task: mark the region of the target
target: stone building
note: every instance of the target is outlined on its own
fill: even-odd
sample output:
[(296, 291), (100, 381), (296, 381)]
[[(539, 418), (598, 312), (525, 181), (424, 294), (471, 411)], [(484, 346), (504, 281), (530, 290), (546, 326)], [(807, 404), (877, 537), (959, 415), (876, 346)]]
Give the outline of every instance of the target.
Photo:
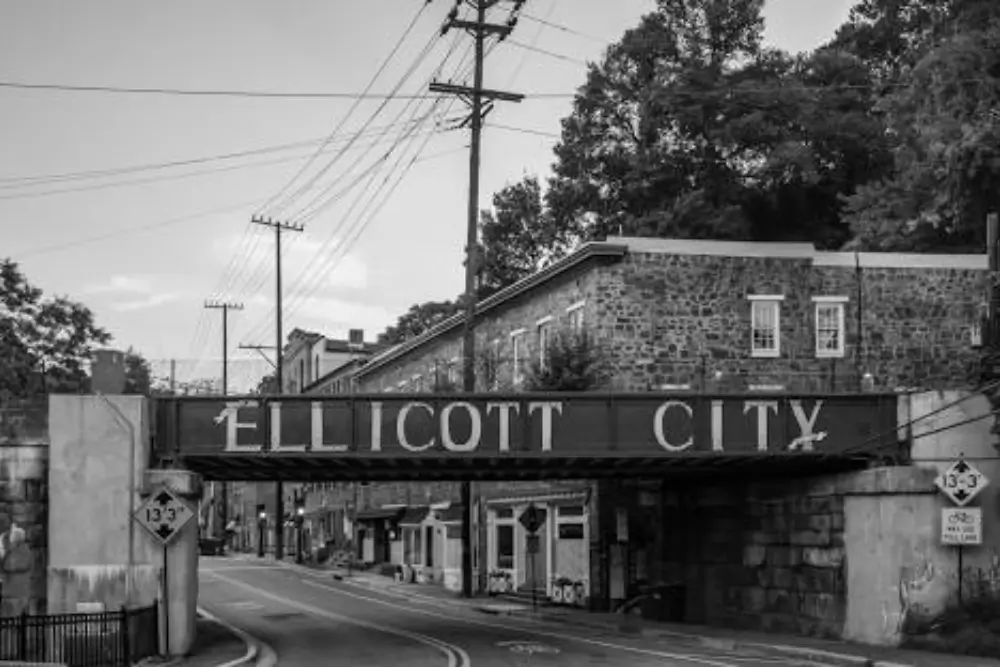
[[(602, 389), (632, 392), (754, 393), (827, 395), (967, 386), (974, 369), (987, 285), (986, 256), (821, 252), (808, 244), (613, 238), (585, 245), (565, 258), (479, 303), (476, 328), (479, 391), (522, 390), (535, 365), (544, 364), (556, 335), (586, 331), (604, 369)], [(624, 478), (615, 482), (547, 481), (476, 484), (479, 506), (475, 562), (487, 584), (540, 589), (549, 596), (565, 595), (564, 582), (594, 609), (615, 608), (645, 586), (681, 585), (685, 620), (829, 634), (843, 614), (843, 584), (837, 550), (842, 542), (842, 499), (812, 488), (808, 479), (790, 483), (749, 482), (690, 485)], [(462, 318), (457, 316), (404, 343), (375, 356), (353, 374), (356, 391), (421, 393), (459, 376)], [(394, 508), (457, 500), (456, 486), (371, 485), (373, 505)], [(529, 502), (547, 508), (552, 519), (544, 530), (541, 547), (529, 565), (524, 533), (514, 518)], [(759, 538), (748, 547), (742, 527), (753, 526)], [(397, 552), (413, 553), (413, 538)], [(404, 531), (389, 531), (398, 540)]]

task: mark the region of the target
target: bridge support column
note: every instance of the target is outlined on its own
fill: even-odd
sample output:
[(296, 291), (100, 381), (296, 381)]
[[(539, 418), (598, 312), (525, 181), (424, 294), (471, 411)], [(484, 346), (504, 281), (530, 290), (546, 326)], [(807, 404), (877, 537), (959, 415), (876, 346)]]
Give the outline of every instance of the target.
[(154, 469), (144, 472), (141, 494), (144, 498), (163, 485), (168, 486), (191, 506), (195, 515), (175, 536), (166, 548), (161, 549), (156, 561), (161, 567), (161, 645), (168, 656), (183, 656), (191, 650), (195, 637), (196, 610), (198, 598), (198, 550), (199, 530), (196, 509), (204, 491), (201, 476), (185, 470), (173, 469)]

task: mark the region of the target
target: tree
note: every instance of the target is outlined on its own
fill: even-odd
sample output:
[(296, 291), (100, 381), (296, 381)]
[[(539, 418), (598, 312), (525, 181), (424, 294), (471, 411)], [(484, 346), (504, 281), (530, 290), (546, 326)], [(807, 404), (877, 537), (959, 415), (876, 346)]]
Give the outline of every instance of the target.
[(592, 66), (563, 128), (546, 202), (557, 227), (593, 240), (617, 233), (678, 238), (796, 241), (812, 241), (824, 247), (838, 247), (849, 238), (850, 229), (840, 219), (841, 198), (886, 169), (881, 122), (870, 115), (872, 95), (870, 73), (858, 57), (833, 48), (798, 57), (762, 47), (762, 0), (659, 0), (657, 9), (609, 49), (602, 63)]
[(42, 291), (29, 283), (14, 261), (0, 259), (0, 398), (29, 398), (52, 393), (70, 393), (85, 390), (88, 381), (86, 367), (96, 346), (107, 344), (111, 338), (109, 333), (95, 324), (93, 314), (86, 306), (63, 297), (44, 297)]
[(886, 117), (893, 142), (893, 172), (887, 178), (871, 183), (846, 199), (846, 219), (852, 226), (859, 248), (887, 251), (981, 251), (985, 241), (985, 213), (1000, 209), (1000, 68), (1000, 18), (987, 0), (954, 0), (947, 4), (948, 14), (934, 25), (935, 39), (908, 68), (902, 70), (893, 85), (878, 103), (879, 111)]
[(565, 255), (573, 240), (571, 232), (554, 224), (544, 207), (541, 187), (536, 176), (524, 176), (520, 182), (508, 185), (493, 196), (493, 211), (485, 210), (481, 212), (481, 256), (479, 298), (484, 298), (532, 274), (547, 264)]
[(152, 394), (153, 384), (149, 362), (139, 353), (130, 346), (125, 354), (125, 370), (126, 380), (124, 394), (139, 394), (148, 396)]
[(435, 325), (460, 312), (461, 305), (456, 301), (430, 301), (419, 304), (415, 304), (404, 314), (397, 319), (396, 325), (388, 327), (379, 337), (380, 342), (392, 345), (398, 344), (404, 341), (420, 335)]

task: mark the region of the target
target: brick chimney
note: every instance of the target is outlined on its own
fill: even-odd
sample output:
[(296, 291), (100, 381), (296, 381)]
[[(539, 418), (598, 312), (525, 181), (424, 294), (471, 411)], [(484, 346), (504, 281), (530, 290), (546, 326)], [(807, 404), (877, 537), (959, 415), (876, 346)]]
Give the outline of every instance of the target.
[(91, 392), (112, 395), (123, 394), (126, 381), (125, 354), (121, 351), (111, 349), (95, 350), (92, 362), (91, 377)]

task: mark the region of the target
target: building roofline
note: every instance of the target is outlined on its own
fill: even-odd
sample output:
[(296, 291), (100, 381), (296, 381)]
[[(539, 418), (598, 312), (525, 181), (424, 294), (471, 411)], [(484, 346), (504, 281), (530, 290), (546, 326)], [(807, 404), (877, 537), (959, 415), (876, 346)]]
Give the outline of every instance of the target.
[[(476, 315), (485, 314), (593, 258), (604, 257), (620, 259), (628, 252), (628, 246), (620, 243), (598, 242), (590, 242), (581, 246), (572, 253), (554, 263), (478, 302), (476, 308)], [(372, 358), (356, 375), (361, 376), (365, 375), (371, 370), (375, 370), (433, 341), (439, 337), (460, 328), (464, 319), (464, 314), (459, 313), (437, 324), (418, 336), (399, 344)]]
[(310, 383), (303, 388), (302, 393), (305, 393), (322, 383), (332, 378), (333, 376), (342, 371), (349, 366), (356, 364), (364, 366), (368, 359), (364, 357), (355, 357), (341, 364), (314, 381)]

